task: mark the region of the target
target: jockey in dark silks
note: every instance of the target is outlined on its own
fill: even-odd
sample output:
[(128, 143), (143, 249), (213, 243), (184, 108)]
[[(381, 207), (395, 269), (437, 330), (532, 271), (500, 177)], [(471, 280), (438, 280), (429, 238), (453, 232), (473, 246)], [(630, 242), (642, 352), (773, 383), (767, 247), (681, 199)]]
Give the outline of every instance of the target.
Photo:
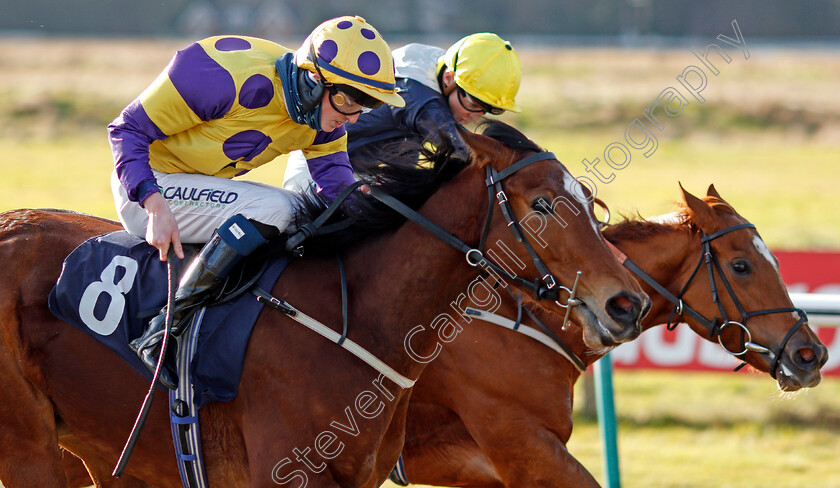
[[(464, 37), (447, 50), (422, 44), (409, 44), (393, 51), (396, 70), (396, 83), (398, 91), (405, 100), (405, 106), (383, 106), (359, 117), (359, 121), (348, 128), (348, 148), (351, 162), (355, 167), (364, 166), (376, 161), (377, 151), (387, 143), (406, 140), (434, 141), (441, 132), (455, 143), (456, 155), (465, 158), (467, 150), (457, 133), (458, 125), (474, 122), (487, 113), (498, 115), (506, 111), (520, 112), (515, 100), (521, 80), (521, 63), (510, 43), (491, 33), (479, 33)], [(284, 188), (299, 189), (306, 187), (310, 181), (304, 157), (297, 151), (290, 156)]]

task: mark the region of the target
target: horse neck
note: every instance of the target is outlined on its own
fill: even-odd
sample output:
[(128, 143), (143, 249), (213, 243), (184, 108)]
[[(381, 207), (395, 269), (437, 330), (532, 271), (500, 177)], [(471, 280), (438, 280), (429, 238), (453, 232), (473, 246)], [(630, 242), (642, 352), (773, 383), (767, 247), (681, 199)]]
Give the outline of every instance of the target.
[[(658, 227), (654, 233), (626, 238), (620, 238), (609, 230), (606, 233), (607, 239), (619, 249), (640, 268), (656, 281), (676, 295), (687, 280), (699, 257), (700, 244), (697, 236), (690, 232), (687, 226), (676, 224), (650, 224)], [(651, 309), (642, 321), (643, 330), (666, 323), (673, 309), (673, 304), (642, 280), (637, 280), (651, 299)], [(587, 350), (578, 337), (566, 344), (573, 344), (572, 349), (588, 367), (606, 354), (602, 351)], [(579, 377), (578, 373), (572, 376), (574, 382)]]
[[(683, 224), (651, 224), (656, 227), (650, 234), (613, 241), (608, 232), (607, 237), (640, 268), (647, 273), (650, 277), (675, 295), (679, 293), (697, 264), (701, 249), (698, 235), (690, 230), (688, 226)], [(639, 282), (652, 301), (651, 309), (642, 322), (643, 330), (667, 322), (674, 307), (672, 303), (638, 277)]]
[[(676, 295), (688, 279), (699, 258), (700, 246), (699, 237), (689, 230), (688, 226), (679, 224), (659, 224), (649, 223), (656, 228), (650, 234), (640, 234), (618, 239), (607, 230), (606, 237), (622, 251), (638, 266), (655, 280)], [(580, 337), (580, 330), (574, 327), (562, 332), (552, 324), (558, 324), (561, 319), (556, 314), (546, 311), (536, 311), (538, 317), (557, 334), (562, 342), (588, 366), (604, 356), (604, 351), (592, 351), (586, 347)], [(667, 323), (674, 305), (639, 278), (640, 283), (652, 301), (651, 309), (641, 323), (644, 330), (653, 326)], [(516, 304), (508, 297), (503, 297), (502, 304), (497, 313), (510, 318), (516, 317)], [(569, 373), (573, 382), (579, 375), (569, 363)]]
[[(420, 324), (424, 330), (411, 336), (411, 352), (418, 357), (429, 357), (440, 345), (436, 327), (449, 317), (453, 323), (458, 319), (451, 303), (468, 290), (469, 283), (477, 277), (476, 270), (467, 264), (463, 253), (451, 247), (418, 225), (408, 222), (391, 234), (364, 243), (346, 255), (348, 278), (354, 285), (353, 294), (364, 298), (359, 301), (358, 310), (353, 312), (359, 322), (384, 326), (359, 328), (357, 340), (397, 370), (412, 378), (417, 378), (425, 365), (407, 354), (405, 342), (408, 334)], [(431, 196), (418, 212), (427, 219), (469, 244), (476, 244), (480, 235), (486, 198), (482, 178), (477, 168), (468, 168)]]

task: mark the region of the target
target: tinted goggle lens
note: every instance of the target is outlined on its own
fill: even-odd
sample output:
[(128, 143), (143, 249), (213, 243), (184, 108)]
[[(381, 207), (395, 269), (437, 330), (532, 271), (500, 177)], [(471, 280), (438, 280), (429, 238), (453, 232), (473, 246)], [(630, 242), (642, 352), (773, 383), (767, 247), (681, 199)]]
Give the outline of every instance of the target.
[(500, 108), (491, 106), (470, 95), (460, 87), (458, 87), (458, 96), (459, 102), (464, 109), (472, 113), (489, 113), (493, 115), (501, 115), (505, 110)]
[(329, 93), (330, 102), (333, 108), (338, 112), (344, 115), (351, 116), (369, 113), (373, 110), (381, 106), (382, 102), (377, 100), (376, 106), (368, 106), (362, 105), (355, 101), (353, 98), (339, 90), (332, 89)]

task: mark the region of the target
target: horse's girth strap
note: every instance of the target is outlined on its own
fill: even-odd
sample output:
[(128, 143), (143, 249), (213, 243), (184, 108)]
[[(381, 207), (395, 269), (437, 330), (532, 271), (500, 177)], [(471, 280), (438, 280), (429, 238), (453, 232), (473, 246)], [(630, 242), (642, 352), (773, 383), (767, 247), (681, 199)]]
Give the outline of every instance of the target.
[[(284, 301), (273, 296), (256, 286), (252, 291), (260, 301), (281, 311), (294, 320), (338, 345), (342, 335), (311, 317), (303, 313)], [(344, 339), (340, 346), (385, 376), (403, 389), (414, 387), (415, 381), (404, 376), (386, 364), (371, 353), (350, 339)]]

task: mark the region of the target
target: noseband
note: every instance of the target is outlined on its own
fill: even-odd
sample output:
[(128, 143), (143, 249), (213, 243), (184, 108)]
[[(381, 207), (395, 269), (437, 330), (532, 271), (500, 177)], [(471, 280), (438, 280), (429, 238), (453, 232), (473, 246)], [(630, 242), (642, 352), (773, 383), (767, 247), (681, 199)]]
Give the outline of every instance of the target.
[[(770, 309), (749, 312), (745, 310), (723, 272), (720, 264), (711, 245), (712, 241), (730, 232), (742, 229), (756, 229), (752, 223), (742, 223), (724, 229), (709, 235), (701, 231), (702, 254), (692, 274), (676, 297), (627, 258), (624, 262), (625, 266), (675, 305), (668, 320), (667, 329), (672, 330), (677, 326), (671, 322), (675, 316), (689, 316), (708, 329), (710, 340), (716, 337), (723, 350), (734, 356), (741, 356), (750, 351), (769, 356), (772, 361), (769, 373), (775, 380), (782, 353), (792, 336), (807, 320), (807, 314), (801, 309), (793, 307)], [(790, 328), (778, 348), (774, 350), (753, 342), (750, 331), (746, 325), (749, 318), (757, 316), (795, 311), (799, 316), (797, 322)], [(708, 273), (713, 302), (717, 305), (721, 318), (716, 317), (710, 320), (684, 303), (681, 299), (705, 262)], [(729, 319), (718, 292), (715, 269), (728, 294), (741, 316), (740, 322)], [(724, 345), (721, 338), (724, 330), (732, 325), (740, 329), (740, 351), (732, 351)], [(735, 369), (737, 371), (748, 363), (744, 362)]]

